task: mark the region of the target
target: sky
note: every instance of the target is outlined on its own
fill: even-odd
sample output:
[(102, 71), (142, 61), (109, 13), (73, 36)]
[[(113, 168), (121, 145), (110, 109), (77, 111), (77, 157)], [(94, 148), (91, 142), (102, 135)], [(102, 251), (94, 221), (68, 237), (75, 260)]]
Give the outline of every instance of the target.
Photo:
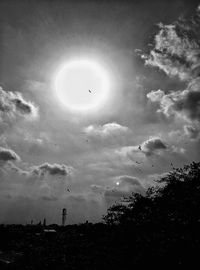
[[(67, 208), (67, 224), (89, 221), (99, 222), (109, 206), (135, 191), (145, 195), (145, 190), (173, 168), (199, 160), (200, 154), (200, 21), (200, 3), (196, 1), (173, 0), (129, 1), (61, 1), (1, 0), (0, 5), (1, 26), (0, 31), (0, 223), (36, 223), (46, 218), (47, 223), (61, 223), (61, 208)], [(101, 107), (93, 111), (82, 113), (67, 109), (56, 96), (55, 85), (55, 77), (61, 67), (69, 61), (78, 58), (93, 59), (107, 72), (110, 82), (110, 96)]]

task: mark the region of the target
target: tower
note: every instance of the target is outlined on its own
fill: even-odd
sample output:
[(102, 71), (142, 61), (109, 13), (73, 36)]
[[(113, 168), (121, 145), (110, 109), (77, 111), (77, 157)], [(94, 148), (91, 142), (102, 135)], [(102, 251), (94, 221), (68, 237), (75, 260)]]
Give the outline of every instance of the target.
[(66, 218), (67, 212), (66, 208), (63, 208), (62, 211), (62, 226), (65, 226)]
[(46, 227), (46, 218), (44, 218), (43, 223), (43, 227)]

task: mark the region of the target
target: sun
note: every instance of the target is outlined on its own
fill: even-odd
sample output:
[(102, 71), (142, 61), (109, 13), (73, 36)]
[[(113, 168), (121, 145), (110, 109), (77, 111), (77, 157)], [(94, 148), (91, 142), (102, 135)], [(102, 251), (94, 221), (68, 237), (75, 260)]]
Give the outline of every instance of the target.
[(107, 74), (106, 69), (96, 62), (92, 60), (84, 59), (80, 59), (67, 62), (58, 72), (55, 79), (55, 88), (56, 94), (60, 102), (69, 109), (74, 111), (85, 112), (97, 110), (103, 106), (108, 99), (110, 92), (110, 85), (108, 73)]

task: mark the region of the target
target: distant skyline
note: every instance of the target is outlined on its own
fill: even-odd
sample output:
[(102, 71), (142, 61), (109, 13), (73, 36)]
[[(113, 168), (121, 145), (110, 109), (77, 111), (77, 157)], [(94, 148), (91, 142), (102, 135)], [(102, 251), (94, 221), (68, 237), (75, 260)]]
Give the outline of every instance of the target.
[[(0, 5), (1, 26), (0, 31), (0, 205), (0, 223), (26, 223), (32, 220), (36, 223), (46, 218), (47, 223), (61, 223), (62, 208), (67, 208), (66, 224), (89, 221), (94, 222), (100, 221), (107, 208), (122, 197), (135, 192), (144, 193), (147, 188), (174, 166), (179, 167), (194, 161), (199, 161), (200, 153), (200, 8), (199, 1), (164, 0), (142, 1), (50, 1), (1, 0)], [(109, 97), (98, 110), (86, 113), (70, 110), (62, 104), (55, 94), (55, 78), (60, 68), (71, 60), (80, 58), (91, 59), (104, 68), (108, 75), (110, 91)], [(89, 88), (87, 92), (87, 98), (92, 100), (94, 91)]]

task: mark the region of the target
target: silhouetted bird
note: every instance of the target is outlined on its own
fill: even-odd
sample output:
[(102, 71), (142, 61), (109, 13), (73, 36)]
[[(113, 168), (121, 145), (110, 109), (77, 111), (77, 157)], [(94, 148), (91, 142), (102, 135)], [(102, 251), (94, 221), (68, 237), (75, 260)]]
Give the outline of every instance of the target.
[(70, 192), (69, 188), (67, 188), (67, 191)]
[(91, 92), (93, 91), (89, 90), (88, 89), (89, 93), (93, 93)]
[(138, 148), (141, 152), (142, 148), (141, 150), (141, 146), (140, 144)]

